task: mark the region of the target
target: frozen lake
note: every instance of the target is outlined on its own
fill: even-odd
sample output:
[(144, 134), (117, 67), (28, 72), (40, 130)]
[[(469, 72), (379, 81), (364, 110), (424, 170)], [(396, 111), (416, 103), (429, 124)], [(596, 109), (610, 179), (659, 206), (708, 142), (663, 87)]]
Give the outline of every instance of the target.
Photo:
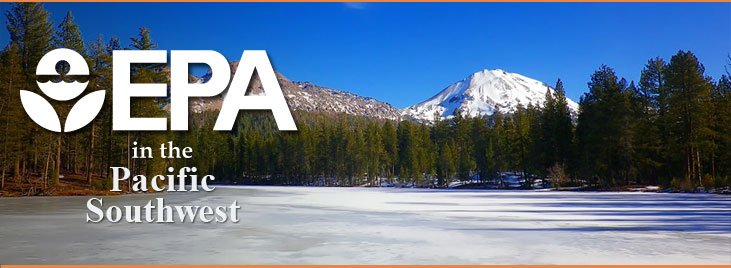
[(163, 196), (167, 204), (228, 205), (234, 200), (239, 200), (241, 222), (221, 224), (85, 223), (87, 197), (0, 198), (0, 264), (86, 263), (91, 264), (155, 263), (206, 264), (548, 264), (703, 264), (731, 264), (731, 196), (687, 194), (470, 191), (346, 188), (252, 187), (220, 187), (211, 193), (187, 193), (104, 197), (104, 205), (141, 205), (156, 197)]

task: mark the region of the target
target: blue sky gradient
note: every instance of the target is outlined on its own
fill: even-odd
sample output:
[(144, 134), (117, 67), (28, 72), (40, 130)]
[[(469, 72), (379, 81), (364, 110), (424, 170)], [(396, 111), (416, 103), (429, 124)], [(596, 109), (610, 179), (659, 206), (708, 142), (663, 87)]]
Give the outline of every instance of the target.
[[(266, 49), (275, 67), (291, 80), (306, 81), (382, 100), (401, 108), (427, 99), (448, 85), (482, 69), (500, 69), (521, 74), (552, 84), (559, 78), (563, 79), (569, 96), (576, 101), (587, 89), (586, 84), (592, 72), (602, 64), (607, 64), (629, 80), (637, 80), (643, 66), (649, 58), (658, 56), (668, 59), (679, 50), (692, 50), (705, 65), (707, 73), (717, 79), (723, 73), (731, 47), (731, 3), (47, 3), (46, 7), (52, 14), (54, 22), (58, 24), (68, 9), (72, 11), (85, 39), (92, 41), (101, 33), (107, 38), (117, 36), (127, 45), (140, 26), (149, 27), (160, 49), (209, 49), (219, 51), (230, 60), (237, 60), (244, 49)], [(0, 38), (3, 45), (9, 41), (8, 32), (3, 29)], [(4, 14), (11, 4), (2, 3), (0, 9)]]

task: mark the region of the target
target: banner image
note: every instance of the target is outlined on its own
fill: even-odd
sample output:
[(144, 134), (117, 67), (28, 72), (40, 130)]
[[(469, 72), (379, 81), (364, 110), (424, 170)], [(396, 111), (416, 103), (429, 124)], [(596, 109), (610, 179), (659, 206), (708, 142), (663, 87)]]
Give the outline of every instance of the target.
[(133, 268), (160, 266), (301, 268), (371, 265), (375, 268), (395, 266), (476, 267), (495, 265), (543, 267), (547, 265), (665, 265), (731, 267), (731, 3), (727, 2), (359, 2), (154, 2), (0, 2), (0, 132), (0, 268), (106, 267)]

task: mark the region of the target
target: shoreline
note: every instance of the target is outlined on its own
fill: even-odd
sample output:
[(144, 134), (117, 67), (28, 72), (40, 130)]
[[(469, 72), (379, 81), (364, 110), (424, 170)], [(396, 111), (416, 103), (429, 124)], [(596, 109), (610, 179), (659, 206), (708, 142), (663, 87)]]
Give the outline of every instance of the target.
[[(225, 188), (254, 188), (258, 187), (273, 188), (331, 188), (335, 189), (342, 188), (375, 189), (392, 189), (423, 190), (453, 192), (553, 192), (592, 193), (644, 193), (667, 194), (695, 194), (718, 195), (720, 196), (731, 195), (728, 189), (716, 189), (712, 192), (707, 191), (703, 192), (697, 191), (672, 191), (668, 188), (651, 191), (649, 190), (622, 190), (608, 189), (604, 190), (570, 189), (556, 189), (552, 188), (538, 189), (521, 189), (517, 188), (509, 189), (466, 188), (447, 188), (409, 187), (379, 187), (357, 186), (306, 186), (284, 185), (248, 185), (226, 184), (211, 185), (211, 186)], [(134, 192), (130, 191), (120, 192), (112, 192), (108, 190), (97, 190), (87, 189), (87, 191), (72, 191), (71, 194), (64, 194), (70, 191), (60, 191), (61, 194), (23, 195), (13, 191), (9, 196), (7, 191), (0, 191), (0, 199), (7, 198), (30, 198), (53, 197), (82, 197), (101, 196), (99, 197), (118, 196), (151, 195), (161, 194), (163, 192)]]

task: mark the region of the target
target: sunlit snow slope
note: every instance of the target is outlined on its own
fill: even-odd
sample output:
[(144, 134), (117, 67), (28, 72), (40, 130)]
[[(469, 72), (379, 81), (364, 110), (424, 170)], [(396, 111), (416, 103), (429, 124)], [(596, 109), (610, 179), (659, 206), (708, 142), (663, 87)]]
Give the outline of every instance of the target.
[[(483, 70), (475, 73), (449, 86), (428, 100), (406, 108), (402, 111), (402, 115), (425, 121), (432, 121), (438, 116), (442, 118), (451, 118), (459, 108), (464, 116), (473, 116), (492, 115), (495, 111), (506, 112), (512, 112), (521, 104), (526, 107), (529, 103), (540, 106), (543, 104), (547, 90), (554, 90), (545, 83), (519, 74), (497, 70)], [(578, 112), (578, 104), (567, 98), (569, 106), (573, 113)]]

